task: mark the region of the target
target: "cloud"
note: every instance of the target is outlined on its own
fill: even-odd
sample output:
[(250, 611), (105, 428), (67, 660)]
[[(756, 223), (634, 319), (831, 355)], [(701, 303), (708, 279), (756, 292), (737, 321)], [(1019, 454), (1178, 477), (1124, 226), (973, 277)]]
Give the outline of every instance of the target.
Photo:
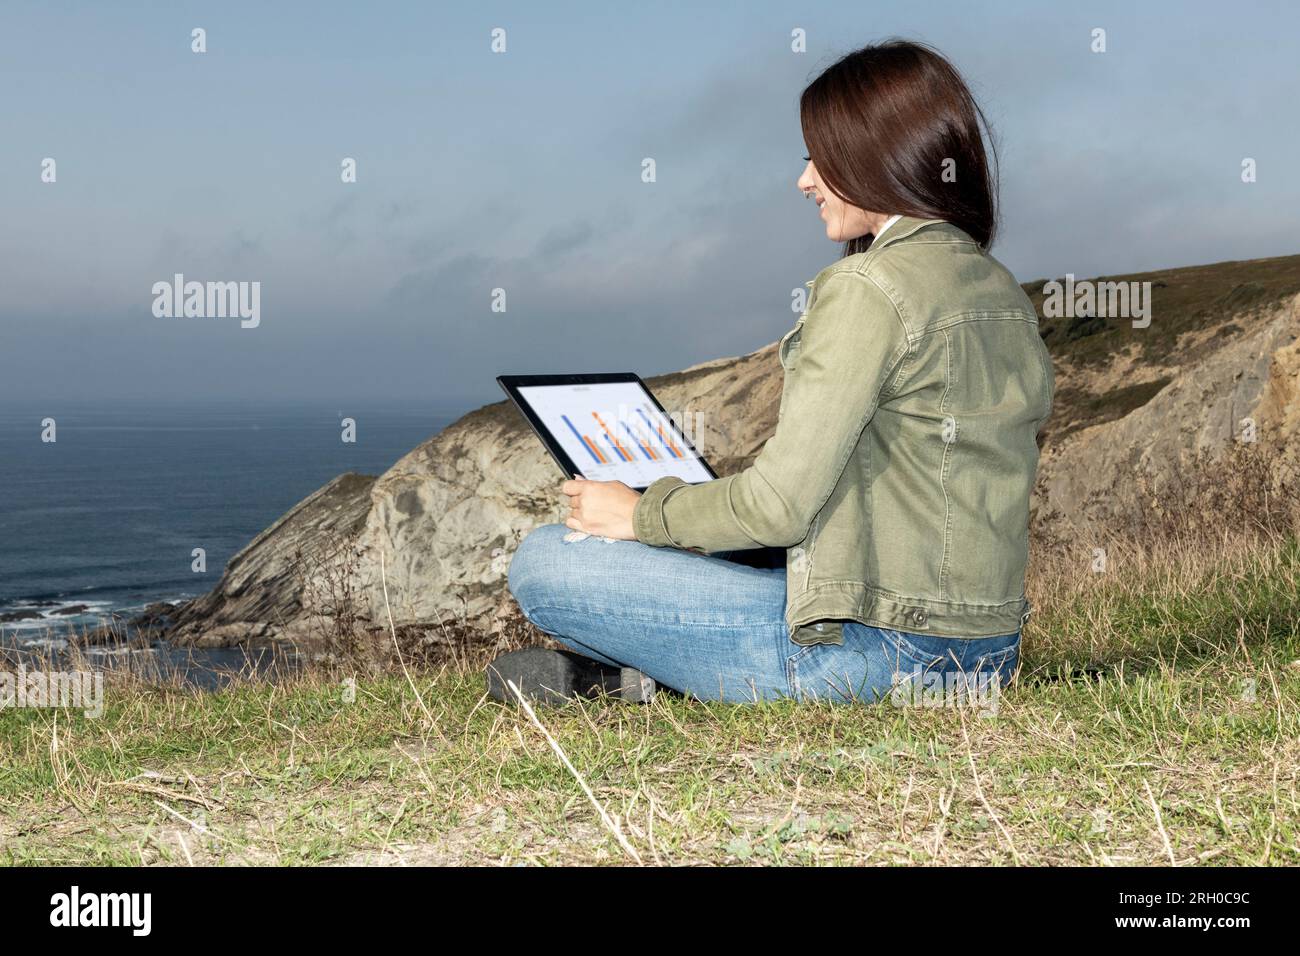
[(545, 259), (555, 259), (581, 247), (590, 241), (595, 234), (591, 222), (584, 220), (579, 220), (549, 230), (538, 242), (535, 251), (536, 256)]
[[(105, 21), (89, 49), (36, 11), (6, 75), (39, 77), (51, 109), (16, 114), (5, 133), (17, 150), (60, 157), (58, 186), (10, 180), (0, 244), (0, 321), (8, 331), (0, 395), (108, 394), (125, 387), (285, 397), (377, 388), (390, 395), (493, 394), (498, 371), (633, 368), (649, 374), (759, 347), (790, 327), (790, 294), (840, 252), (792, 185), (803, 163), (797, 104), (803, 86), (841, 52), (874, 37), (910, 33), (948, 51), (972, 80), (1002, 143), (1004, 231), (995, 253), (1022, 278), (1105, 273), (1292, 252), (1300, 183), (1288, 174), (1300, 142), (1284, 76), (1296, 61), (1297, 13), (1279, 5), (1230, 19), (1208, 6), (1095, 4), (1083, 12), (1023, 4), (971, 19), (964, 7), (834, 4), (801, 13), (814, 52), (790, 54), (788, 8), (753, 2), (742, 20), (720, 10), (693, 10), (688, 31), (654, 5), (623, 7), (598, 24), (516, 28), (507, 59), (456, 46), (481, 24), (451, 8), (438, 22), (439, 57), (411, 38), (412, 7), (372, 35), (356, 20), (321, 20), (312, 42), (285, 61), (281, 38), (297, 35), (288, 21), (268, 30), (269, 11), (232, 13), (222, 35), (256, 34), (262, 42), (236, 78), (220, 56), (199, 63), (183, 50), (129, 79), (115, 76), (112, 98), (86, 88), (77, 60), (122, 47), (148, 58), (158, 26)], [(149, 286), (179, 270), (196, 277), (263, 280), (264, 325), (250, 337), (217, 327), (149, 323)], [(159, 133), (139, 120), (145, 115), (207, 110), (223, 121), (185, 125), (185, 150), (156, 156)], [(1086, 49), (1095, 14), (1110, 28), (1111, 53), (1096, 57)], [(370, 156), (357, 185), (338, 182), (340, 155)], [(1241, 185), (1237, 165), (1245, 154), (1260, 160), (1260, 183)], [(507, 289), (508, 312), (490, 311), (492, 289)], [(656, 159), (657, 182), (641, 182), (641, 160)]]

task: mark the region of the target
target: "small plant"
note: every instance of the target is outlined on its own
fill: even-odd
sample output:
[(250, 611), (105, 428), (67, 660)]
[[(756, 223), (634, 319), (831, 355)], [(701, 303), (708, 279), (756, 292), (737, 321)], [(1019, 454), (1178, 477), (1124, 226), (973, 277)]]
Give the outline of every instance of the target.
[(363, 549), (357, 546), (355, 537), (326, 536), (321, 543), (305, 552), (301, 547), (295, 552), (294, 566), (302, 581), (302, 603), (314, 625), (327, 659), (349, 661), (359, 658), (369, 643), (369, 635), (359, 608), (356, 582)]

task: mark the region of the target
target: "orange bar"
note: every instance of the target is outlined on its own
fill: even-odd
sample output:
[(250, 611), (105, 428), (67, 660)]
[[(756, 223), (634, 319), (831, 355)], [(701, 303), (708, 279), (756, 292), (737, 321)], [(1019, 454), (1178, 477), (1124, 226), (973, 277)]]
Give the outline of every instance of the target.
[(596, 456), (601, 463), (608, 463), (606, 458), (601, 451), (589, 437), (583, 434), (583, 440)]
[(620, 444), (618, 440), (605, 425), (597, 413), (593, 410), (592, 415), (600, 425), (611, 442), (628, 460), (632, 459), (630, 453)]
[(682, 452), (672, 440), (669, 436), (665, 435), (662, 423), (659, 427), (659, 435), (671, 448), (678, 457), (682, 457)]

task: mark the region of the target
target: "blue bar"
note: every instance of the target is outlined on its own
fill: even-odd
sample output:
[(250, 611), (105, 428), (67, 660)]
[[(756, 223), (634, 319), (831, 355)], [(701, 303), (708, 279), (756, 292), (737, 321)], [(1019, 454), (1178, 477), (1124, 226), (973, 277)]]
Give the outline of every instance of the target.
[(620, 451), (616, 443), (613, 441), (612, 436), (606, 436), (606, 441), (621, 460), (626, 461), (629, 459)]
[(646, 449), (637, 439), (635, 435), (631, 431), (626, 422), (621, 423), (625, 430), (632, 439), (634, 444), (641, 449), (647, 460), (654, 460)]
[(672, 449), (647, 417), (642, 409), (638, 408), (638, 412), (649, 427), (652, 433), (656, 434), (666, 450), (672, 457), (676, 458), (680, 457)]
[(594, 453), (583, 437), (573, 425), (566, 415), (561, 415), (562, 418), (582, 445), (594, 459), (597, 464), (601, 464), (599, 457)]

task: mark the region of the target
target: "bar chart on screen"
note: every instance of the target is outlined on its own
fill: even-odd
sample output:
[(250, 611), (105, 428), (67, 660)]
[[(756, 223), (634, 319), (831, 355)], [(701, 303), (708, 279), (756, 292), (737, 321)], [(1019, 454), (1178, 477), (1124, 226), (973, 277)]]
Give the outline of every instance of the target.
[(586, 478), (597, 480), (621, 480), (633, 487), (644, 487), (658, 478), (674, 475), (694, 483), (712, 478), (671, 418), (656, 406), (638, 382), (615, 382), (611, 383), (531, 386), (521, 387), (519, 393), (542, 420)]

